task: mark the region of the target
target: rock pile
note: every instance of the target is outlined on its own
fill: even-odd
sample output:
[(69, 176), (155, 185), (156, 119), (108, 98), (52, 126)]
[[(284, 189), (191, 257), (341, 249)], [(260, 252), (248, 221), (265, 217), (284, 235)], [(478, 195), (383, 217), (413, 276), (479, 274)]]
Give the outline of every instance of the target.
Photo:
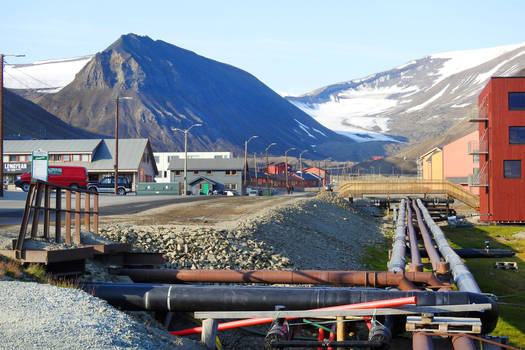
[(376, 244), (384, 239), (381, 227), (381, 220), (367, 215), (361, 215), (358, 210), (346, 201), (329, 192), (321, 192), (317, 197), (298, 200), (285, 206), (265, 210), (258, 215), (239, 220), (235, 229), (229, 230), (211, 227), (168, 225), (133, 226), (121, 224), (111, 224), (101, 229), (101, 235), (115, 241), (130, 243), (138, 250), (165, 253), (168, 268), (204, 269), (361, 269), (360, 260), (363, 247)]

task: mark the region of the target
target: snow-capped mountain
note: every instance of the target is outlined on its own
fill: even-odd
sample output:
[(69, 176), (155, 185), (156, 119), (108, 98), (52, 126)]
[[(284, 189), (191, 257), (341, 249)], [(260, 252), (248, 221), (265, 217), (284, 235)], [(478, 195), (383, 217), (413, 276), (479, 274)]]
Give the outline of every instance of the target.
[(298, 97), (287, 97), (287, 99), (312, 116), (323, 125), (337, 132), (348, 136), (359, 142), (380, 138), (386, 140), (391, 135), (406, 137), (411, 144), (442, 133), (458, 121), (474, 113), (477, 105), (477, 96), (492, 76), (511, 76), (525, 67), (525, 43), (484, 49), (446, 52), (433, 55), (414, 60), (390, 70), (374, 74), (367, 77), (324, 87)]
[(29, 64), (6, 64), (4, 70), (4, 83), (5, 87), (13, 89), (28, 89), (51, 93), (58, 91), (74, 80), (75, 76), (91, 59), (93, 55), (64, 59), (39, 61)]

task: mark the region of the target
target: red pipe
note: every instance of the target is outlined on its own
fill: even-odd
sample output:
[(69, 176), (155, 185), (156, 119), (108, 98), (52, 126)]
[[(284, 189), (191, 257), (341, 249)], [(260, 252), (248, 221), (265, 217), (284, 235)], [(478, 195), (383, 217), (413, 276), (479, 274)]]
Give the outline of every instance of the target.
[[(332, 342), (336, 340), (335, 338), (336, 332), (336, 325), (332, 325), (331, 329), (332, 329), (329, 336), (329, 342)], [(327, 350), (334, 350), (334, 348), (332, 347), (327, 347)]]
[[(335, 306), (315, 309), (311, 310), (312, 311), (348, 310), (357, 309), (368, 309), (392, 307), (410, 304), (417, 304), (417, 297), (408, 297), (367, 302)], [(273, 322), (274, 318), (253, 318), (249, 319), (245, 319), (221, 323), (218, 326), (217, 330), (224, 330)], [(202, 327), (194, 327), (188, 329), (169, 332), (172, 334), (178, 336), (202, 333)], [(289, 317), (288, 319), (295, 319), (295, 317)]]
[[(325, 332), (323, 328), (319, 328), (319, 334), (317, 340), (319, 341), (323, 341), (325, 336), (324, 332)], [(322, 347), (318, 347), (317, 350), (323, 350), (323, 348)]]

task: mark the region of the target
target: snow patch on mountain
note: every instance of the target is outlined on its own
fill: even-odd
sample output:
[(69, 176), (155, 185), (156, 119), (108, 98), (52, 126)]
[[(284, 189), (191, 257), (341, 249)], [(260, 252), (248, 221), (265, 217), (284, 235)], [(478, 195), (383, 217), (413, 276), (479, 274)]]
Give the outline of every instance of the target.
[(4, 83), (5, 87), (13, 89), (29, 89), (36, 90), (43, 92), (53, 93), (58, 91), (71, 82), (72, 82), (78, 72), (90, 61), (93, 55), (65, 59), (38, 61), (31, 64), (17, 64), (13, 65), (9, 64), (5, 65), (4, 72)]
[(411, 112), (423, 109), (424, 108), (441, 97), (449, 87), (450, 85), (451, 84), (447, 84), (442, 90), (429, 99), (423, 103), (419, 105), (412, 107), (406, 110), (406, 112)]

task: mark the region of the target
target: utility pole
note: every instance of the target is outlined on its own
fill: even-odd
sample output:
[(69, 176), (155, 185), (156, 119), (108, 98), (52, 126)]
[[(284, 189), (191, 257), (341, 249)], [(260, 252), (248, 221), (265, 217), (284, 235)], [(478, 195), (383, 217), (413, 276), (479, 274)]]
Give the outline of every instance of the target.
[[(266, 147), (265, 151), (266, 155), (266, 174), (267, 186), (268, 190), (270, 188), (269, 179), (269, 169), (268, 152), (269, 148), (276, 145), (276, 143), (272, 143)], [(267, 194), (270, 195), (271, 195), (271, 193)]]
[(3, 79), (4, 61), (4, 57), (6, 56), (21, 57), (25, 57), (25, 55), (15, 54), (17, 55), (8, 55), (0, 54), (0, 198), (4, 196), (4, 173), (3, 150)]
[(245, 142), (244, 163), (244, 177), (242, 193), (244, 194), (246, 185), (247, 183), (247, 170), (248, 166), (247, 159), (247, 146), (249, 142), (253, 139), (258, 138), (258, 136), (252, 136), (247, 140)]
[(301, 179), (303, 179), (303, 175), (302, 160), (302, 154), (306, 152), (308, 152), (308, 150), (302, 150), (304, 151), (300, 152), (299, 157), (299, 163), (300, 169)]
[(191, 125), (188, 129), (183, 130), (183, 129), (176, 128), (172, 128), (173, 131), (180, 131), (184, 133), (184, 151), (185, 155), (184, 160), (184, 194), (182, 195), (186, 196), (187, 194), (187, 159), (188, 161), (187, 152), (187, 144), (188, 134), (191, 128), (195, 127), (199, 127), (203, 124), (199, 123)]
[(114, 194), (118, 196), (118, 149), (119, 137), (118, 133), (119, 113), (119, 99), (126, 100), (130, 100), (133, 98), (129, 97), (121, 97), (117, 96), (115, 100), (115, 106), (116, 104), (115, 113), (115, 149), (114, 172)]
[(254, 151), (254, 167), (256, 183), (256, 189), (258, 186), (258, 182), (257, 165), (257, 161), (256, 154)]
[(293, 150), (297, 149), (293, 147), (285, 151), (285, 181), (287, 189), (287, 191), (289, 186), (288, 181), (288, 166), (287, 157), (287, 153), (292, 150)]

